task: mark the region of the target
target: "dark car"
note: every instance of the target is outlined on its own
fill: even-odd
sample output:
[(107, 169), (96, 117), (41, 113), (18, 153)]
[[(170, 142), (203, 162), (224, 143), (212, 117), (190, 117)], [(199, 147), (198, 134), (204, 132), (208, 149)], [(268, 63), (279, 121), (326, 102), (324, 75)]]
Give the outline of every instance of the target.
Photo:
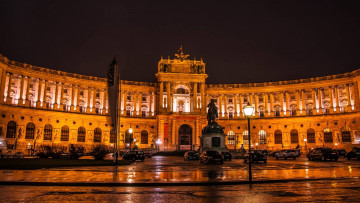
[[(260, 161), (264, 161), (262, 162), (267, 163), (267, 156), (264, 154), (263, 154), (262, 150), (251, 150), (251, 154), (250, 154), (252, 158), (252, 163), (258, 163)], [(244, 158), (244, 163), (248, 163), (246, 162), (249, 161), (249, 153), (247, 153)]]
[(151, 151), (144, 151), (144, 156), (148, 158), (152, 158), (152, 154)]
[(268, 155), (268, 157), (274, 157), (275, 158), (276, 153), (280, 152), (278, 151), (271, 151)]
[(269, 156), (269, 151), (265, 149), (262, 149), (258, 151), (262, 152), (261, 153), (267, 156)]
[(200, 158), (198, 153), (195, 151), (189, 151), (185, 153), (184, 156), (184, 161), (188, 161), (193, 160), (193, 161), (195, 160), (199, 160), (199, 158)]
[(224, 160), (228, 160), (231, 161), (232, 157), (231, 153), (229, 152), (221, 152), (222, 155)]
[(346, 153), (348, 153), (344, 150), (346, 149), (336, 149), (337, 153), (338, 151), (339, 156), (341, 156), (346, 157)]
[(337, 161), (339, 157), (337, 151), (330, 148), (316, 148), (312, 150), (307, 154), (307, 158), (311, 161), (312, 160), (329, 160), (333, 160)]
[(353, 158), (358, 158), (356, 159), (360, 160), (360, 148), (354, 147), (351, 151), (346, 154), (346, 158), (349, 160)]
[(128, 160), (133, 161), (139, 160), (144, 161), (145, 157), (144, 152), (142, 151), (128, 151), (123, 157), (124, 160)]
[(223, 164), (223, 159), (224, 161), (223, 157), (219, 152), (215, 151), (205, 151), (201, 154), (200, 158), (200, 162), (203, 163), (218, 163), (216, 162)]

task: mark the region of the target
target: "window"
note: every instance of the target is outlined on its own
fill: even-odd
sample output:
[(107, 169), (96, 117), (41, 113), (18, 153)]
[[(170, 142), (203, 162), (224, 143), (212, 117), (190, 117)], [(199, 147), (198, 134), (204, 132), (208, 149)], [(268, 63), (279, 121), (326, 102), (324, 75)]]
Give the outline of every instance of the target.
[(341, 132), (342, 138), (342, 142), (351, 142), (351, 133), (349, 128), (344, 128), (346, 127), (342, 128)]
[(30, 84), (29, 87), (31, 90), (33, 88), (33, 84)]
[(129, 137), (132, 137), (132, 133), (129, 132), (129, 128), (125, 133), (125, 143), (130, 143), (130, 139), (133, 139)]
[(232, 99), (228, 99), (228, 103), (232, 103), (234, 101)]
[(110, 132), (110, 143), (116, 143), (116, 134), (114, 129), (113, 128)]
[(84, 96), (84, 91), (82, 90), (79, 92), (80, 96)]
[(131, 111), (130, 110), (126, 110), (126, 114), (129, 118), (131, 115)]
[(280, 130), (276, 130), (274, 133), (275, 140), (275, 144), (282, 144), (282, 132)]
[(263, 97), (260, 96), (259, 98), (259, 102), (263, 102)]
[(324, 130), (324, 142), (327, 143), (333, 143), (333, 138), (331, 129), (327, 128), (325, 129)]
[(260, 110), (259, 115), (261, 117), (265, 117), (265, 113), (264, 110)]
[(46, 124), (44, 128), (44, 136), (43, 140), (52, 140), (52, 125), (48, 124)]
[(130, 101), (131, 101), (131, 96), (127, 96), (127, 100)]
[(142, 117), (146, 117), (146, 111), (142, 111)]
[(245, 130), (243, 133), (243, 143), (244, 145), (248, 145), (249, 143), (249, 134), (248, 130)]
[(236, 143), (235, 137), (235, 133), (233, 131), (229, 131), (228, 134), (228, 143), (226, 144), (231, 145), (235, 145)]
[(147, 99), (144, 95), (142, 98), (143, 103), (144, 102), (148, 101), (147, 100)]
[(17, 125), (15, 121), (9, 121), (7, 125), (7, 129), (6, 138), (15, 138), (16, 134), (16, 127)]
[(244, 103), (247, 103), (248, 101), (248, 99), (245, 95), (244, 99)]
[(69, 127), (65, 125), (63, 127), (62, 125), (61, 132), (61, 136), (60, 140), (63, 141), (69, 141)]
[(30, 122), (30, 124), (29, 122), (26, 126), (26, 132), (25, 139), (34, 139), (35, 131), (35, 126), (34, 124)]
[(307, 142), (310, 143), (315, 143), (315, 130), (311, 128), (307, 130)]
[(298, 131), (296, 129), (292, 129), (294, 130), (291, 130), (290, 134), (291, 138), (291, 143), (294, 144), (298, 144), (299, 142)]
[(50, 91), (52, 89), (48, 86), (46, 90), (46, 91)]
[(68, 89), (64, 89), (64, 94), (67, 94), (68, 93)]
[(142, 131), (141, 132), (141, 144), (148, 144), (148, 131), (144, 130)]
[(259, 136), (259, 144), (266, 144), (267, 142), (266, 136), (266, 132), (264, 130), (260, 130), (258, 134)]
[(217, 103), (217, 99), (213, 99), (215, 103)]
[(96, 94), (96, 98), (99, 98), (100, 97), (100, 93), (98, 91)]
[(101, 140), (102, 132), (100, 128), (95, 128), (94, 131), (94, 142), (101, 142)]
[(78, 128), (78, 133), (77, 142), (85, 142), (86, 130), (86, 129), (82, 126)]
[(233, 112), (229, 112), (229, 119), (232, 119), (233, 117)]

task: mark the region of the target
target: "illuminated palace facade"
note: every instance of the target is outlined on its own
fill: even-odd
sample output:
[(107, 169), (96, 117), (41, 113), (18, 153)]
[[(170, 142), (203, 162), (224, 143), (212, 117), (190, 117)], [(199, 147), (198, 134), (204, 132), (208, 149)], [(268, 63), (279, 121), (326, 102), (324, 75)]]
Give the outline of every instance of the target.
[[(229, 149), (247, 148), (249, 136), (246, 120), (243, 115), (243, 108), (248, 102), (256, 108), (251, 123), (251, 140), (256, 148), (279, 149), (284, 148), (328, 146), (335, 148), (350, 148), (360, 142), (360, 108), (359, 93), (360, 70), (342, 74), (313, 78), (273, 82), (241, 84), (206, 84), (207, 75), (205, 71), (206, 65), (202, 60), (191, 60), (181, 51), (173, 58), (161, 59), (158, 63), (155, 83), (121, 80), (120, 130), (118, 142), (121, 150), (125, 148), (130, 141), (129, 127), (133, 129), (133, 144), (141, 148), (149, 148), (156, 145), (156, 140), (161, 139), (160, 150), (190, 150), (199, 147), (202, 129), (207, 125), (206, 112), (210, 99), (215, 99), (219, 114), (218, 123), (223, 126), (226, 137), (226, 144)], [(24, 150), (44, 145), (67, 146), (71, 144), (90, 150), (97, 144), (112, 146), (117, 141), (110, 125), (107, 86), (107, 79), (59, 71), (35, 66), (10, 60), (0, 54), (0, 77), (1, 81), (0, 96), (0, 141), (3, 146)]]

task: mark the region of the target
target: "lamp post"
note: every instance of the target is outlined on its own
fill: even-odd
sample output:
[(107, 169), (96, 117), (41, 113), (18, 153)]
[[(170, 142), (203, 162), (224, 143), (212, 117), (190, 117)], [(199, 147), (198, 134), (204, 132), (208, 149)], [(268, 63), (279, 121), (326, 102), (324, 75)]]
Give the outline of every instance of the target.
[(159, 152), (159, 147), (162, 143), (160, 139), (157, 139), (156, 143), (157, 147), (157, 152)]
[(130, 127), (128, 131), (129, 131), (130, 135), (130, 144), (129, 142), (130, 150), (128, 151), (131, 151), (131, 147), (133, 136), (132, 137), (133, 131), (134, 130)]
[(337, 150), (337, 147), (338, 143), (335, 143), (335, 146)]
[(307, 144), (306, 146), (307, 139), (306, 138), (304, 139), (305, 145), (305, 155), (307, 152)]
[(249, 183), (253, 182), (252, 181), (251, 163), (252, 162), (251, 149), (251, 141), (250, 124), (250, 119), (254, 112), (254, 107), (250, 105), (249, 101), (248, 104), (243, 108), (245, 116), (247, 117), (248, 121), (248, 132), (249, 148)]

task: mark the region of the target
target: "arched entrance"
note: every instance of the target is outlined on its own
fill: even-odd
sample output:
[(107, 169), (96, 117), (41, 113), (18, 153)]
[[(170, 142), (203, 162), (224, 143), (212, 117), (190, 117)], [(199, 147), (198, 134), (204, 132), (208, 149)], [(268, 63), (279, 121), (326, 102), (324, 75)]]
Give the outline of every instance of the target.
[(188, 124), (184, 124), (180, 126), (178, 136), (179, 142), (179, 150), (191, 150), (192, 148), (192, 130), (191, 126), (187, 125)]

